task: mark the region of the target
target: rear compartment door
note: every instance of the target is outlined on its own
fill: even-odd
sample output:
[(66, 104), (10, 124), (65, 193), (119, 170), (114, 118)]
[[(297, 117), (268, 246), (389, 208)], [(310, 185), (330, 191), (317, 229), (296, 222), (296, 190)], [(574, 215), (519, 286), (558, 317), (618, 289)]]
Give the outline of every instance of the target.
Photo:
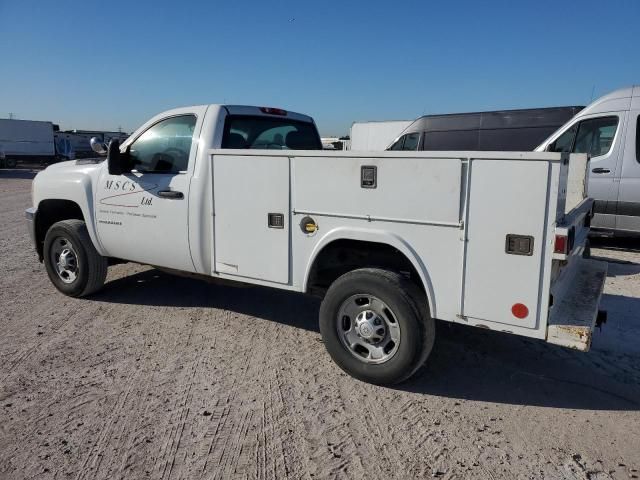
[(214, 255), (214, 274), (224, 274), (284, 284), (289, 283), (289, 252), (290, 204), (289, 157), (227, 155), (214, 155), (213, 160)]
[[(467, 244), (465, 268), (463, 314), (468, 317), (528, 328), (535, 328), (539, 309), (538, 303), (541, 284), (541, 265), (543, 256), (549, 177), (549, 163), (541, 161), (520, 161), (476, 160), (471, 162), (471, 181), (468, 206)], [(531, 242), (530, 253), (513, 254), (507, 252), (507, 235)], [(524, 318), (518, 318), (511, 312), (514, 304), (524, 304), (529, 312)]]

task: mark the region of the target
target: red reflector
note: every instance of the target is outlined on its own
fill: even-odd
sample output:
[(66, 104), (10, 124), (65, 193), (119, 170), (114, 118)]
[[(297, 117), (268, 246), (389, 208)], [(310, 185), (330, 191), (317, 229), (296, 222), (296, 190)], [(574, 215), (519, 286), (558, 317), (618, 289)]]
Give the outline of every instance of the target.
[(529, 312), (528, 308), (523, 304), (521, 303), (517, 303), (513, 305), (511, 309), (512, 313), (516, 318), (523, 319), (527, 317), (529, 313)]
[(260, 107), (260, 109), (263, 113), (275, 115), (285, 116), (287, 115), (287, 111), (279, 108), (265, 107)]
[(568, 237), (564, 235), (556, 235), (555, 237), (554, 248), (554, 253), (566, 254), (568, 250)]

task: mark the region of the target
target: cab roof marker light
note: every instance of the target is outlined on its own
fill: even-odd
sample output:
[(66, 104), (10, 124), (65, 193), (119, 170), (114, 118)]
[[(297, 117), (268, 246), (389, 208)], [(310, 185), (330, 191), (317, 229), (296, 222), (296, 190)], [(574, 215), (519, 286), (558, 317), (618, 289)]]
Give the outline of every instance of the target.
[(285, 116), (287, 115), (287, 111), (283, 109), (270, 107), (260, 107), (260, 111), (266, 114)]

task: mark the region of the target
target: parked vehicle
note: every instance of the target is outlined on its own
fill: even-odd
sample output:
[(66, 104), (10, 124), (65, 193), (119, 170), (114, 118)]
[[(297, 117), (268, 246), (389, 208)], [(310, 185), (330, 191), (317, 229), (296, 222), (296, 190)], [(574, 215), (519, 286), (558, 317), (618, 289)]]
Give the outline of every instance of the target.
[(416, 150), (435, 151), (458, 150), (491, 151), (531, 151), (553, 132), (584, 108), (580, 106), (560, 107), (494, 111), (423, 116), (415, 121), (389, 143), (387, 150)]
[[(428, 358), (435, 340), (435, 319), (507, 332), (581, 350), (589, 349), (600, 298), (606, 274), (606, 263), (582, 258), (594, 201), (584, 196), (587, 156), (540, 152), (324, 152), (312, 118), (274, 108), (210, 105), (169, 110), (149, 120), (121, 145), (112, 140), (105, 162), (73, 161), (52, 165), (37, 175), (33, 183), (33, 206), (26, 213), (37, 253), (55, 287), (66, 295), (81, 297), (97, 292), (104, 283), (110, 259), (134, 261), (176, 273), (321, 295), (320, 330), (327, 350), (340, 367), (357, 378), (380, 385), (398, 382), (411, 376)], [(98, 140), (92, 142), (99, 153), (105, 152)]]
[[(69, 150), (73, 152), (75, 158), (88, 158), (95, 157), (95, 153), (92, 149), (90, 143), (91, 138), (97, 137), (102, 143), (108, 143), (112, 138), (116, 138), (121, 142), (127, 138), (128, 134), (121, 132), (110, 132), (79, 130), (68, 130), (55, 133), (56, 150), (61, 154)], [(68, 147), (70, 144), (70, 150)]]
[(537, 151), (588, 153), (591, 158), (588, 185), (589, 195), (595, 199), (595, 215), (592, 226), (602, 232), (617, 235), (640, 235), (640, 121), (640, 85), (617, 90), (600, 98), (588, 106), (538, 146)]
[(383, 151), (409, 126), (413, 123), (413, 120), (403, 120), (401, 121), (384, 121), (354, 122), (351, 127), (350, 134), (349, 150), (360, 151)]
[(55, 151), (53, 133), (53, 126), (52, 122), (9, 119), (0, 119), (0, 150), (3, 154), (5, 166), (9, 168), (14, 168), (19, 160), (51, 161), (55, 156)]

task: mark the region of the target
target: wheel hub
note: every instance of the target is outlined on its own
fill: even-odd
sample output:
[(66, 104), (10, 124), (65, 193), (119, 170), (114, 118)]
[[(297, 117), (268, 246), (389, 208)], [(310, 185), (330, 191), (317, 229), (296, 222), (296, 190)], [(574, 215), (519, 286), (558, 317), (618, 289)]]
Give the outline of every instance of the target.
[(50, 255), (58, 277), (65, 283), (71, 283), (75, 281), (79, 273), (78, 258), (73, 246), (69, 240), (63, 237), (58, 237), (52, 244)]
[(377, 313), (371, 310), (364, 310), (357, 315), (355, 328), (358, 335), (370, 343), (378, 343), (385, 337), (386, 333), (385, 323), (379, 316)]
[(75, 255), (68, 249), (64, 249), (60, 255), (59, 264), (62, 268), (66, 268), (75, 266)]

